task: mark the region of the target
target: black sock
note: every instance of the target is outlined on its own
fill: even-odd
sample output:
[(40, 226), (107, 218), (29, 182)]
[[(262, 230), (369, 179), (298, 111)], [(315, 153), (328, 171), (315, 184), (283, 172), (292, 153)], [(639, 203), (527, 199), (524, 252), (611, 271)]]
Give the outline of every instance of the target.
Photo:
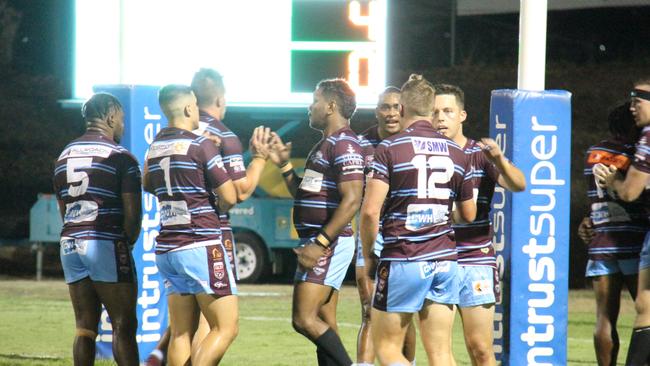
[(335, 366), (337, 365), (335, 361), (333, 360), (328, 356), (326, 351), (321, 347), (317, 347), (317, 354), (318, 366)]
[(650, 327), (646, 327), (642, 328), (637, 328), (633, 329), (632, 335), (625, 365), (628, 366), (642, 366), (646, 365), (650, 357)]
[[(317, 347), (317, 355), (319, 348), (330, 360), (336, 362), (332, 365), (343, 366), (348, 366), (352, 365), (352, 361), (346, 351), (338, 335), (329, 327), (326, 332), (325, 332), (314, 341)], [(320, 364), (320, 356), (319, 358), (319, 366)]]

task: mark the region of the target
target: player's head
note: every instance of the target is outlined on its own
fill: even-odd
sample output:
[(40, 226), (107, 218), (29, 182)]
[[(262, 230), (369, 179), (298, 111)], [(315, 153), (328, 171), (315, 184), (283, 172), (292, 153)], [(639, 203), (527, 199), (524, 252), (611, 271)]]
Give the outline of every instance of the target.
[(611, 110), (608, 116), (608, 125), (610, 134), (616, 138), (631, 143), (635, 143), (639, 136), (639, 129), (636, 127), (634, 118), (630, 110), (631, 102), (626, 102), (615, 107)]
[(407, 117), (400, 120), (404, 121), (407, 119), (420, 118), (430, 120), (431, 118), (435, 94), (435, 90), (432, 84), (421, 75), (417, 74), (411, 74), (409, 78), (404, 84), (401, 89), (401, 95), (402, 117)]
[(631, 101), (630, 110), (632, 113), (637, 126), (642, 127), (650, 125), (650, 76), (637, 80), (634, 84), (634, 88), (631, 94)]
[(224, 119), (226, 109), (225, 98), (225, 89), (222, 75), (214, 69), (206, 68), (202, 68), (193, 76), (191, 87), (197, 99), (197, 103), (200, 109), (219, 108), (220, 114), (219, 119)]
[(464, 109), (464, 93), (461, 88), (455, 85), (443, 84), (438, 84), (434, 86), (436, 91), (433, 113), (433, 127), (440, 133), (452, 139), (456, 138), (460, 133), (461, 137), (463, 133), (462, 124), (466, 119), (467, 115)]
[(163, 86), (159, 91), (158, 98), (161, 109), (167, 118), (170, 126), (184, 128), (190, 130), (194, 130), (198, 128), (199, 115), (197, 103), (197, 99), (189, 86), (174, 84)]
[(375, 110), (375, 115), (378, 122), (379, 131), (383, 131), (382, 135), (389, 136), (396, 134), (401, 130), (400, 122), (400, 101), (401, 91), (397, 87), (389, 86), (379, 95), (377, 106)]
[(310, 126), (316, 129), (323, 130), (326, 126), (330, 118), (342, 118), (349, 121), (356, 109), (356, 97), (354, 92), (349, 85), (344, 79), (336, 78), (338, 79), (327, 79), (319, 82), (313, 94), (313, 101), (309, 108), (309, 114)]
[(122, 106), (118, 99), (112, 95), (107, 93), (96, 93), (87, 101), (83, 105), (81, 111), (83, 117), (86, 122), (88, 127), (95, 125), (102, 124), (102, 128), (113, 132), (113, 140), (118, 143), (120, 142), (124, 132), (124, 114)]

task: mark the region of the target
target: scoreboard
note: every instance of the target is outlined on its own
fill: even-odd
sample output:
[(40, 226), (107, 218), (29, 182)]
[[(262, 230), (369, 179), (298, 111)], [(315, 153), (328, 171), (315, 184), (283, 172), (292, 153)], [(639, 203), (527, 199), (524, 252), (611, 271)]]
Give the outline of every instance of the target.
[(189, 84), (194, 73), (203, 66), (217, 69), (224, 77), (229, 105), (272, 107), (305, 106), (311, 103), (313, 89), (318, 81), (325, 78), (342, 77), (349, 81), (357, 93), (359, 106), (373, 106), (386, 81), (386, 40), (387, 0), (101, 0), (76, 0), (75, 7), (76, 16), (74, 97), (84, 99), (92, 95), (92, 85), (108, 84), (164, 85), (171, 83)]

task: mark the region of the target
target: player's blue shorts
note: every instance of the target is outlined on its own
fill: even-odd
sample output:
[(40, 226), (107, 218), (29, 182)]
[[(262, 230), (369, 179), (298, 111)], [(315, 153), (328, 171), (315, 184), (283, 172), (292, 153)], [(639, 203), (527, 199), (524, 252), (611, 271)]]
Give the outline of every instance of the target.
[(630, 258), (632, 259), (604, 260), (588, 260), (586, 268), (586, 277), (604, 276), (618, 273), (622, 273), (624, 275), (633, 275), (638, 273), (640, 265), (640, 261), (639, 258)]
[[(362, 244), (360, 239), (357, 233), (357, 244), (356, 263), (356, 267), (365, 267), (365, 260), (363, 254)], [(376, 256), (379, 258), (383, 247), (383, 237), (381, 233), (378, 233), (375, 241), (373, 250)]]
[(639, 268), (638, 266), (639, 271), (640, 271), (646, 268), (650, 267), (650, 230), (646, 235), (644, 241), (642, 249), (640, 255)]
[[(316, 266), (312, 270), (304, 272), (299, 265), (295, 274), (294, 281), (299, 282), (309, 282), (329, 286), (337, 290), (339, 289), (345, 277), (348, 268), (354, 256), (355, 247), (354, 238), (350, 237), (338, 237), (330, 246), (332, 250), (330, 255), (321, 257)], [(309, 240), (310, 239), (301, 239), (301, 246)]]
[(103, 240), (94, 240), (76, 239), (68, 237), (62, 237), (60, 241), (60, 256), (64, 273), (65, 282), (69, 284), (80, 280), (89, 277), (92, 281), (114, 283), (122, 282), (125, 283), (133, 283), (136, 281), (135, 270), (135, 266), (130, 248), (127, 243), (123, 241)]
[(211, 245), (175, 250), (156, 255), (156, 263), (160, 272), (164, 279), (164, 283), (168, 294), (194, 294), (205, 293), (220, 296), (237, 295), (237, 290), (235, 281), (225, 248), (222, 243)]
[(489, 266), (467, 265), (462, 265), (458, 267), (458, 275), (460, 282), (458, 307), (469, 307), (487, 304), (491, 304), (496, 302), (495, 291), (495, 268)]
[(375, 292), (373, 300), (373, 307), (379, 310), (390, 312), (404, 312), (413, 313), (421, 310), (426, 299), (441, 304), (458, 304), (458, 298), (459, 280), (457, 272), (458, 268), (456, 261), (379, 261), (377, 271)]

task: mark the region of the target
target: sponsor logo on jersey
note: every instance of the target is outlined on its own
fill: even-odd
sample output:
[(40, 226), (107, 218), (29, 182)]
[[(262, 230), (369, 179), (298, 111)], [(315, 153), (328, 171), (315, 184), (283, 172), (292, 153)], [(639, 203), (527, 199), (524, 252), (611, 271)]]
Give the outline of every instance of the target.
[(434, 204), (410, 204), (407, 208), (407, 216), (405, 226), (406, 229), (412, 231), (416, 231), (424, 228), (443, 224), (448, 221), (448, 208), (446, 205)]
[(63, 151), (58, 160), (61, 160), (66, 158), (83, 157), (99, 157), (106, 158), (110, 155), (113, 150), (111, 147), (102, 145), (75, 145), (70, 147)]
[(185, 225), (191, 223), (191, 216), (188, 210), (186, 201), (160, 201), (160, 221), (163, 226), (180, 225)]
[(147, 155), (147, 159), (151, 159), (168, 156), (175, 155), (187, 155), (188, 150), (191, 145), (192, 141), (188, 139), (184, 139), (178, 140), (157, 141), (151, 144)]
[(80, 200), (75, 202), (66, 204), (66, 212), (64, 218), (64, 223), (70, 223), (91, 222), (96, 220), (98, 213), (98, 206), (97, 202), (91, 201)]
[(411, 141), (413, 149), (415, 154), (444, 155), (449, 155), (447, 140), (443, 139), (435, 138), (415, 137), (411, 137)]
[(229, 165), (231, 169), (235, 172), (241, 172), (245, 170), (243, 159), (242, 157), (236, 156), (237, 157), (232, 157), (231, 156)]

